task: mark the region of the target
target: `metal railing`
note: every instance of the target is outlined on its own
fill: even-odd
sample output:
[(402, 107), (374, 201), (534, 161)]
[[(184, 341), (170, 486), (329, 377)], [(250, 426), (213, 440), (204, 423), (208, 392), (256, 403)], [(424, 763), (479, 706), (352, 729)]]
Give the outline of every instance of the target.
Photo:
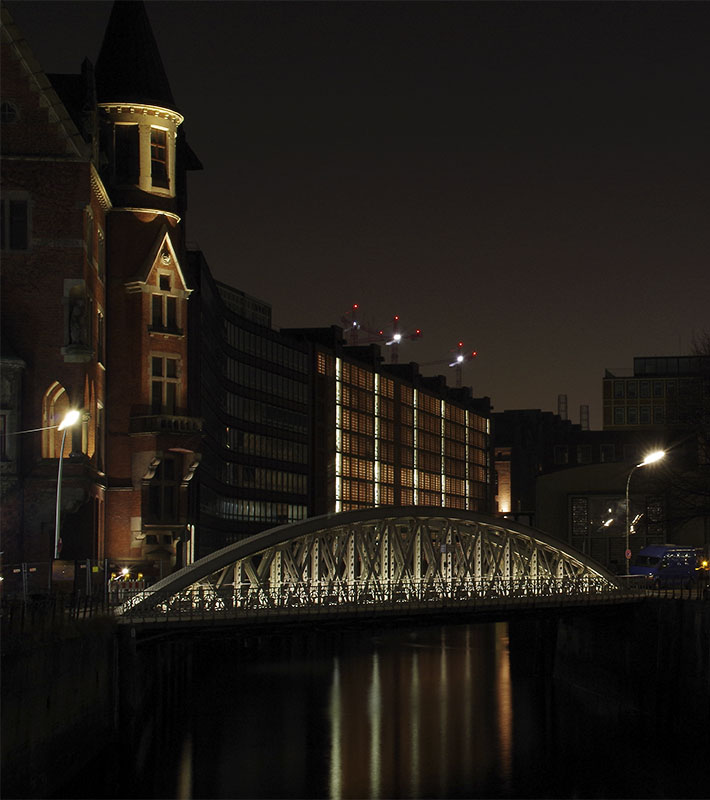
[(412, 614), (442, 609), (479, 610), (529, 609), (564, 606), (597, 605), (643, 599), (649, 594), (642, 582), (629, 581), (617, 586), (611, 585), (601, 579), (586, 576), (579, 578), (460, 580), (446, 584), (442, 582), (344, 583), (331, 584), (285, 583), (278, 586), (224, 585), (217, 588), (207, 584), (190, 588), (168, 597), (147, 590), (137, 593), (114, 611), (123, 622), (160, 622), (224, 620), (243, 621), (319, 616), (325, 617), (346, 616), (377, 612)]

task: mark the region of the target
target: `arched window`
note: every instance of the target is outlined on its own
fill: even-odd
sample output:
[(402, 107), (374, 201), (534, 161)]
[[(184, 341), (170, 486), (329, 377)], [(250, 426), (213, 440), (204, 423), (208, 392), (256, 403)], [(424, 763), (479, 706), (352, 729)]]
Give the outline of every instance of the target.
[[(63, 432), (57, 431), (56, 427), (50, 427), (59, 425), (70, 407), (68, 396), (63, 386), (55, 381), (44, 394), (42, 414), (42, 426), (46, 429), (42, 431), (42, 458), (58, 458)], [(67, 435), (65, 443), (64, 458), (70, 454), (72, 447), (71, 436)]]

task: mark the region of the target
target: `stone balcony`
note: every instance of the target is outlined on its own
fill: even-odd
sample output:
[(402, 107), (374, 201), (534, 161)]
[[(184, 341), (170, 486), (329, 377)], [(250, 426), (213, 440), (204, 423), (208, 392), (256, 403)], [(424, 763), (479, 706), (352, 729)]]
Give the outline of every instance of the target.
[(149, 415), (133, 415), (130, 420), (130, 426), (129, 431), (130, 435), (146, 435), (165, 434), (192, 435), (199, 434), (202, 430), (203, 419), (194, 417), (163, 414), (153, 414)]

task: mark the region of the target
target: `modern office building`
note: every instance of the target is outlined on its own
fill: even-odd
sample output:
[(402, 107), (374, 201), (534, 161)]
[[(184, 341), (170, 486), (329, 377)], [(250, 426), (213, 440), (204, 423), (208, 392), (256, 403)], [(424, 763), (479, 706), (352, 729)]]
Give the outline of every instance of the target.
[(192, 487), (191, 533), (194, 547), (190, 557), (198, 557), (244, 537), (284, 523), (297, 521), (307, 517), (310, 481), (310, 346), (272, 330), (270, 305), (213, 279), (202, 252), (189, 252), (191, 278), (196, 290), (190, 304), (190, 370), (191, 406), (204, 421), (201, 464)]
[(636, 357), (633, 361), (633, 371), (607, 370), (603, 379), (603, 426), (605, 430), (694, 425), (701, 415), (710, 416), (710, 355), (691, 355), (687, 356), (670, 356)]
[(489, 511), (491, 507), (489, 398), (473, 399), (468, 388), (449, 388), (443, 377), (422, 377), (416, 364), (384, 364), (378, 346), (345, 346), (342, 329), (335, 327), (324, 329), (299, 329), (284, 332), (302, 339), (312, 345), (313, 400), (312, 405), (312, 481), (310, 514), (383, 506), (420, 506)]

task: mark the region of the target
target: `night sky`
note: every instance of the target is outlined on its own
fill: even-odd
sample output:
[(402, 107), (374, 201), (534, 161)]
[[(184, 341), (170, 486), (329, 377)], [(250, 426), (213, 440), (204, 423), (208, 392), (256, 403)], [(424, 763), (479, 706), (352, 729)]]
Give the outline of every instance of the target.
[[(275, 327), (336, 325), (356, 301), (373, 328), (387, 326), (398, 313), (404, 331), (422, 328), (424, 338), (401, 346), (399, 361), (438, 362), (422, 369), (427, 374), (454, 372), (445, 366), (458, 339), (480, 354), (463, 375), (477, 396), (489, 394), (496, 410), (525, 407), (556, 411), (558, 393), (568, 394), (571, 420), (578, 421), (579, 404), (590, 404), (592, 427), (601, 427), (601, 381), (605, 368), (631, 368), (633, 356), (688, 353), (693, 332), (710, 328), (710, 2), (367, 3), (153, 2), (146, 4), (174, 95), (184, 116), (187, 135), (205, 170), (191, 175), (187, 239), (200, 245), (216, 277), (272, 304)], [(84, 56), (96, 62), (111, 4), (106, 2), (14, 2), (6, 3), (46, 72), (78, 72)]]

